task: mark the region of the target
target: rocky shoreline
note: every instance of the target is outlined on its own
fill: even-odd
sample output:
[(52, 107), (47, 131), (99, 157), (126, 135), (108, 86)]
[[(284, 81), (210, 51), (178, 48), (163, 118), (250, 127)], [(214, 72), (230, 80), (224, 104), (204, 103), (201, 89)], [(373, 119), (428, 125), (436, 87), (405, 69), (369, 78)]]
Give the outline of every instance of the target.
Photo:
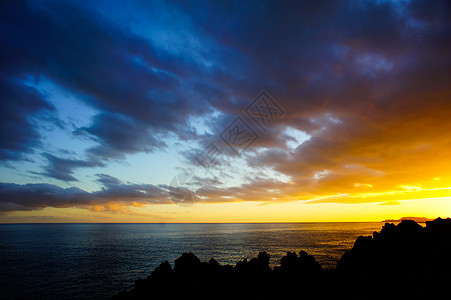
[(271, 268), (269, 264), (270, 256), (264, 251), (259, 253), (256, 258), (240, 260), (234, 265), (221, 265), (213, 258), (206, 262), (202, 262), (192, 253), (184, 253), (176, 259), (173, 266), (167, 261), (163, 262), (145, 279), (137, 279), (133, 290), (117, 293), (112, 299), (146, 299), (164, 296), (170, 298), (181, 297), (212, 298), (232, 297), (271, 298), (292, 297), (308, 299), (314, 298), (327, 299), (341, 296), (353, 299), (418, 299), (444, 296), (451, 278), (451, 219), (438, 219), (427, 221), (425, 228), (412, 220), (403, 220), (398, 224), (386, 223), (380, 232), (374, 232), (372, 236), (361, 236), (356, 239), (353, 247), (344, 254), (334, 270), (324, 270), (314, 257), (301, 250), (299, 253), (289, 252), (280, 260), (280, 266)]

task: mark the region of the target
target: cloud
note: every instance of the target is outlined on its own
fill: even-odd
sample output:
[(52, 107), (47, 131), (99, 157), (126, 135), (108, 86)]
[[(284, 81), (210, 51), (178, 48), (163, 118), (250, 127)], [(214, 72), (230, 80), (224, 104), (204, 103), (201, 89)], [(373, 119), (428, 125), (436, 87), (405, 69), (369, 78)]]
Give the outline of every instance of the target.
[[(107, 22), (97, 14), (68, 3), (47, 2), (45, 5), (33, 2), (16, 1), (2, 4), (2, 41), (2, 79), (7, 82), (13, 78), (22, 81), (31, 76), (39, 83), (41, 77), (63, 87), (89, 105), (103, 111), (95, 117), (91, 126), (77, 129), (76, 133), (84, 132), (99, 142), (99, 147), (90, 149), (89, 154), (108, 157), (123, 157), (126, 153), (146, 152), (165, 144), (157, 141), (153, 135), (162, 130), (167, 131), (178, 132), (189, 137), (193, 133), (185, 127), (187, 115), (204, 113), (208, 108), (203, 109), (199, 102), (193, 103), (183, 83), (186, 79), (187, 71), (199, 69), (195, 61), (188, 59), (182, 62), (178, 58), (161, 51), (142, 38)], [(29, 95), (23, 99), (4, 93), (9, 102), (29, 107), (20, 119), (19, 111), (10, 127), (23, 125), (25, 116), (29, 116), (41, 107), (49, 109), (45, 102), (36, 100), (34, 106), (28, 105), (32, 99)], [(33, 128), (21, 126), (27, 135), (29, 143), (37, 143), (39, 138)], [(5, 145), (7, 151), (14, 150), (21, 145), (26, 149), (27, 143), (17, 142), (11, 146)], [(12, 140), (5, 133), (3, 140)], [(13, 112), (12, 106), (7, 110)]]
[(51, 184), (29, 184), (21, 185), (10, 183), (0, 183), (0, 193), (1, 197), (0, 211), (25, 210), (41, 209), (49, 206), (56, 207), (67, 207), (91, 203), (93, 199), (89, 197), (89, 193), (77, 188), (69, 188), (65, 189)]
[(113, 177), (103, 174), (99, 174), (98, 179), (105, 187), (98, 191), (88, 192), (75, 187), (65, 188), (50, 184), (28, 184), (0, 183), (0, 212), (30, 210), (42, 209), (46, 207), (54, 207), (58, 208), (77, 207), (99, 210), (103, 207), (112, 209), (117, 204), (119, 208), (127, 205), (173, 203), (168, 199), (168, 187), (164, 186), (157, 186), (149, 184), (125, 184)]
[(121, 115), (114, 115), (102, 113), (94, 117), (94, 123), (89, 127), (76, 129), (76, 135), (87, 135), (93, 138), (99, 145), (87, 150), (88, 154), (100, 158), (120, 158), (127, 154), (131, 154), (141, 152), (151, 152), (155, 149), (165, 147), (164, 136), (160, 136), (144, 123)]
[(104, 186), (107, 187), (115, 186), (121, 184), (122, 182), (118, 179), (107, 174), (96, 174), (97, 178), (97, 181)]
[(84, 160), (68, 158), (63, 158), (55, 156), (49, 153), (44, 153), (43, 155), (47, 160), (47, 166), (44, 167), (44, 172), (36, 172), (39, 174), (64, 181), (77, 181), (77, 179), (72, 176), (73, 172), (78, 168), (95, 167), (100, 166), (104, 166), (104, 163), (94, 160)]
[(44, 113), (51, 113), (54, 109), (36, 89), (24, 85), (11, 79), (5, 78), (3, 73), (0, 76), (0, 88), (2, 100), (2, 107), (0, 111), (0, 160), (19, 159), (24, 159), (24, 154), (31, 153), (41, 144), (40, 135), (32, 118)]

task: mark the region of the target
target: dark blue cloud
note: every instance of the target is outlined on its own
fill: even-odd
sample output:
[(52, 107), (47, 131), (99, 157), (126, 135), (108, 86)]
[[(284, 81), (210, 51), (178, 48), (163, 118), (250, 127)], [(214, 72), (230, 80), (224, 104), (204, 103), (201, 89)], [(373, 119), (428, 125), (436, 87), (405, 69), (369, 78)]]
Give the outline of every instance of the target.
[(42, 209), (49, 206), (58, 207), (68, 207), (90, 203), (91, 203), (92, 199), (88, 193), (78, 188), (69, 188), (65, 189), (51, 184), (32, 184), (20, 185), (12, 183), (0, 183), (0, 195), (1, 199), (0, 204), (0, 212)]
[(120, 115), (115, 115), (103, 113), (95, 116), (93, 124), (89, 127), (85, 128), (79, 128), (76, 132), (77, 135), (87, 135), (93, 137), (100, 145), (88, 150), (89, 153), (98, 157), (103, 157), (116, 158), (121, 157), (126, 153), (150, 152), (157, 148), (161, 148), (167, 145), (162, 138), (157, 138), (158, 132), (144, 122)]
[(54, 110), (53, 106), (46, 102), (44, 98), (36, 89), (24, 85), (11, 79), (5, 78), (1, 75), (0, 82), (1, 99), (0, 120), (0, 160), (19, 159), (24, 159), (23, 154), (30, 153), (37, 147), (41, 145), (40, 135), (37, 130), (37, 126), (33, 122), (32, 118), (38, 115), (46, 112), (51, 114)]
[(105, 187), (98, 191), (92, 192), (88, 192), (75, 187), (65, 188), (50, 184), (28, 184), (0, 183), (0, 213), (10, 211), (34, 210), (49, 207), (63, 208), (72, 207), (90, 208), (96, 205), (101, 205), (113, 201), (127, 203), (136, 201), (149, 204), (170, 203), (168, 196), (168, 187), (163, 185), (159, 186), (148, 184), (126, 184), (121, 182), (113, 177), (103, 174), (98, 174), (98, 180), (103, 183)]
[(86, 160), (70, 158), (64, 158), (58, 157), (48, 153), (44, 153), (43, 155), (47, 160), (47, 164), (44, 168), (44, 172), (38, 174), (44, 175), (46, 176), (64, 181), (77, 181), (77, 179), (72, 175), (75, 170), (79, 168), (86, 168), (93, 167), (104, 166), (104, 163), (98, 160), (94, 159), (88, 159)]
[[(199, 68), (193, 61), (177, 59), (153, 48), (148, 42), (113, 24), (106, 23), (100, 16), (67, 3), (49, 2), (42, 6), (32, 2), (12, 1), (2, 3), (1, 29), (2, 37), (2, 63), (3, 97), (7, 97), (7, 101), (26, 104), (24, 99), (14, 99), (8, 91), (11, 78), (23, 79), (31, 75), (38, 81), (42, 77), (52, 81), (71, 91), (89, 104), (104, 112), (94, 119), (92, 127), (83, 129), (94, 137), (101, 145), (102, 151), (95, 151), (98, 155), (119, 156), (117, 152), (130, 153), (149, 150), (154, 140), (150, 141), (146, 127), (150, 130), (183, 131), (187, 114), (203, 113), (204, 109), (186, 95), (182, 84), (186, 77), (199, 72)], [(122, 135), (118, 134), (118, 139), (112, 138), (111, 128), (136, 130), (130, 134), (138, 144), (134, 145), (131, 137), (124, 146), (118, 148)], [(30, 130), (31, 143), (38, 140), (37, 134)], [(38, 108), (30, 107), (30, 111), (23, 114), (30, 115)], [(47, 104), (41, 101), (41, 106), (45, 108)], [(143, 143), (142, 139), (147, 139), (150, 143)], [(20, 125), (18, 120), (15, 125)]]

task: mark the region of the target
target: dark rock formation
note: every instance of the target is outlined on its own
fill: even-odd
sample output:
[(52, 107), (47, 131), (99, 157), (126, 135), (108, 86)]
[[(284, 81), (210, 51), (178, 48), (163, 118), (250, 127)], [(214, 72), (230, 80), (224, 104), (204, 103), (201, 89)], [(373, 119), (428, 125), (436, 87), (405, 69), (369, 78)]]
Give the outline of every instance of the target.
[(444, 296), (451, 277), (451, 219), (439, 219), (428, 221), (425, 228), (411, 220), (404, 220), (397, 225), (386, 223), (380, 232), (374, 232), (372, 236), (360, 236), (355, 242), (354, 246), (342, 256), (335, 270), (323, 270), (313, 256), (301, 250), (299, 255), (294, 252), (289, 252), (281, 259), (280, 264), (272, 269), (269, 264), (270, 256), (265, 252), (260, 252), (256, 258), (237, 262), (235, 266), (221, 265), (213, 258), (206, 262), (202, 262), (192, 253), (184, 253), (174, 261), (174, 269), (167, 261), (163, 262), (145, 279), (138, 279), (133, 290), (115, 295), (113, 299), (146, 299), (164, 294), (170, 298), (181, 297), (203, 297), (274, 298), (292, 297), (293, 295), (308, 299), (326, 299), (344, 297), (354, 299), (417, 299)]
[(451, 265), (451, 256), (445, 254), (451, 252), (451, 219), (437, 219), (433, 221), (428, 221), (425, 228), (411, 220), (404, 220), (396, 226), (394, 224), (386, 223), (380, 232), (374, 232), (372, 237), (359, 237), (356, 241), (352, 249), (346, 252), (338, 263), (337, 270), (358, 276), (373, 277), (377, 277), (383, 275), (385, 277), (395, 274), (403, 274), (406, 276), (413, 276), (413, 274), (421, 274), (443, 272), (449, 272)]
[(282, 257), (280, 267), (275, 266), (274, 271), (279, 272), (286, 272), (294, 275), (295, 274), (300, 276), (305, 275), (310, 276), (315, 275), (321, 272), (322, 268), (320, 264), (316, 261), (314, 257), (306, 252), (301, 250), (298, 257), (295, 252), (287, 252), (286, 256)]
[(337, 271), (340, 276), (347, 278), (357, 286), (365, 286), (382, 283), (382, 287), (373, 291), (374, 298), (386, 296), (379, 291), (393, 290), (390, 297), (411, 298), (416, 299), (423, 296), (429, 298), (433, 295), (441, 295), (445, 286), (444, 281), (451, 279), (451, 219), (438, 219), (426, 222), (426, 228), (411, 220), (404, 220), (397, 225), (386, 223), (380, 232), (374, 232), (372, 237), (366, 237), (360, 236), (355, 242), (353, 248), (346, 252), (337, 264)]

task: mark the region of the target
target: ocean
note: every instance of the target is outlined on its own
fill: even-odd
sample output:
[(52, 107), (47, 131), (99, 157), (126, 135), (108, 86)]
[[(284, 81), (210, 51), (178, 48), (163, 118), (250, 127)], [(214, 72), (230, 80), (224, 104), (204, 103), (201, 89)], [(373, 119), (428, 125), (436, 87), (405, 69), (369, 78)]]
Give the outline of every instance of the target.
[(147, 277), (153, 269), (166, 259), (171, 263), (184, 252), (192, 252), (199, 257), (201, 261), (208, 261), (212, 256), (221, 264), (234, 264), (240, 259), (256, 257), (259, 251), (266, 251), (271, 257), (271, 266), (278, 265), (282, 256), (288, 251), (297, 251), (303, 250), (314, 256), (325, 269), (335, 267), (336, 263), (345, 251), (351, 248), (356, 238), (361, 235), (369, 235), (381, 229), (384, 223), (275, 223), (233, 224), (0, 224), (0, 299), (107, 299), (121, 290), (132, 288), (135, 279)]

